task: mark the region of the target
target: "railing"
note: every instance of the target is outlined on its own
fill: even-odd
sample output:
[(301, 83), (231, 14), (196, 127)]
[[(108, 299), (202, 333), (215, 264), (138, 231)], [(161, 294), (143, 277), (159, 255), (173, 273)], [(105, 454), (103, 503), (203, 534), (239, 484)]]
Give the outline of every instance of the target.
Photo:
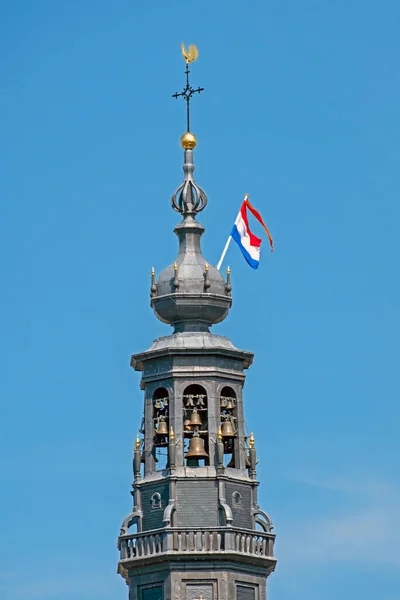
[(237, 552), (263, 556), (273, 556), (273, 538), (267, 534), (258, 533), (252, 533), (234, 532), (235, 550)]
[(121, 540), (120, 546), (121, 554), (121, 559), (130, 558), (138, 558), (155, 554), (159, 554), (163, 552), (163, 537), (159, 534), (137, 534), (130, 536), (124, 536)]
[(263, 558), (269, 558), (273, 556), (274, 535), (257, 531), (221, 527), (212, 530), (208, 529), (185, 530), (176, 528), (168, 528), (122, 536), (118, 539), (121, 555), (121, 560), (128, 559), (133, 560), (165, 553), (190, 553), (231, 552), (256, 556)]
[(190, 531), (182, 530), (182, 531), (173, 531), (173, 550), (177, 552), (204, 552), (223, 551), (225, 548), (225, 535), (219, 531)]

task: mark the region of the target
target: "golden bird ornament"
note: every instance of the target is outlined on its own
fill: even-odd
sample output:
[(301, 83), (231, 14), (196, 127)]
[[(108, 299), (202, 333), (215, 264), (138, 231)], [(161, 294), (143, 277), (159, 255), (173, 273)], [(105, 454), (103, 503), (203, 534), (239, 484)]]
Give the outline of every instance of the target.
[(186, 49), (184, 43), (182, 43), (181, 46), (182, 54), (188, 64), (189, 63), (196, 61), (198, 57), (198, 51), (197, 47), (193, 44), (189, 45), (188, 49)]

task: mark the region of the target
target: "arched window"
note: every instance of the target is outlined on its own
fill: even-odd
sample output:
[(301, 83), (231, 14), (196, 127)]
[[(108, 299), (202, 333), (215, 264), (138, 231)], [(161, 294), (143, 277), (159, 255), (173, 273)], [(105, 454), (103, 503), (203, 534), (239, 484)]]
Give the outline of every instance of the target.
[(159, 492), (156, 492), (152, 494), (151, 499), (151, 508), (154, 509), (161, 509), (162, 507), (162, 503), (161, 496)]
[(187, 459), (186, 465), (192, 467), (198, 466), (202, 463), (207, 466), (209, 463), (208, 448), (209, 450), (208, 432), (208, 406), (206, 390), (202, 386), (195, 384), (191, 384), (185, 390), (183, 396), (183, 419), (184, 441), (185, 458)]
[(232, 495), (232, 507), (235, 508), (241, 508), (242, 506), (242, 496), (239, 491), (235, 491)]
[(220, 396), (220, 422), (222, 437), (224, 444), (224, 465), (230, 467), (235, 467), (234, 440), (236, 436), (237, 425), (237, 399), (236, 394), (232, 388), (228, 386), (224, 386), (221, 391)]
[(156, 464), (156, 470), (162, 470), (166, 468), (167, 464), (167, 451), (169, 431), (169, 395), (167, 389), (163, 387), (159, 387), (153, 394), (153, 413), (154, 435), (154, 456)]

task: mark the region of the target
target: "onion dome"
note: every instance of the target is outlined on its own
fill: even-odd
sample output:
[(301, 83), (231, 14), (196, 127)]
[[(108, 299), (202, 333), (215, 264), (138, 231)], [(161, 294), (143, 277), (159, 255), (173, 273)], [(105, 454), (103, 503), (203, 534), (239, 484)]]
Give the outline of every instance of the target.
[(207, 195), (194, 181), (193, 149), (196, 143), (196, 137), (191, 133), (189, 138), (186, 133), (181, 139), (181, 143), (184, 148), (184, 181), (172, 195), (171, 202), (173, 209), (183, 215), (183, 221), (174, 228), (179, 241), (178, 254), (174, 262), (164, 269), (156, 280), (152, 273), (151, 304), (157, 317), (163, 322), (173, 325), (175, 332), (190, 331), (207, 331), (211, 325), (221, 322), (227, 315), (232, 302), (230, 293), (231, 289), (230, 281), (226, 282), (218, 269), (207, 262), (201, 252), (200, 238), (204, 232), (204, 227), (196, 221), (196, 215), (207, 206)]

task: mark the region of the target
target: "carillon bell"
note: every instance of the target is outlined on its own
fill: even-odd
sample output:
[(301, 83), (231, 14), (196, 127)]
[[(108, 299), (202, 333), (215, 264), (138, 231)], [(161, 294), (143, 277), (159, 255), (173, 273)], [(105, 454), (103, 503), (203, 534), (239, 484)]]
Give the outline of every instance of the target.
[(194, 406), (193, 394), (189, 394), (185, 403), (186, 408), (193, 408)]
[(198, 397), (197, 401), (197, 405), (201, 408), (203, 408), (205, 403), (204, 401), (205, 395), (203, 394), (199, 394)]
[(160, 435), (168, 435), (168, 428), (167, 424), (165, 420), (160, 420), (157, 427), (157, 434)]
[(197, 426), (201, 426), (202, 424), (202, 422), (200, 416), (197, 411), (197, 409), (194, 409), (191, 416), (190, 421), (190, 426), (192, 427)]
[(163, 407), (162, 403), (160, 399), (157, 399), (154, 404), (154, 407), (157, 409), (162, 409)]
[(208, 455), (204, 447), (204, 440), (198, 436), (194, 435), (190, 441), (188, 451), (185, 456), (185, 458), (208, 458)]
[(231, 438), (235, 436), (235, 432), (232, 425), (232, 421), (231, 420), (227, 420), (222, 423), (221, 428), (222, 437), (225, 438)]
[(189, 419), (186, 419), (184, 422), (184, 427), (185, 431), (190, 431), (191, 429), (191, 423)]
[(227, 400), (226, 407), (227, 410), (232, 410), (234, 407), (233, 399), (232, 398), (228, 398)]

